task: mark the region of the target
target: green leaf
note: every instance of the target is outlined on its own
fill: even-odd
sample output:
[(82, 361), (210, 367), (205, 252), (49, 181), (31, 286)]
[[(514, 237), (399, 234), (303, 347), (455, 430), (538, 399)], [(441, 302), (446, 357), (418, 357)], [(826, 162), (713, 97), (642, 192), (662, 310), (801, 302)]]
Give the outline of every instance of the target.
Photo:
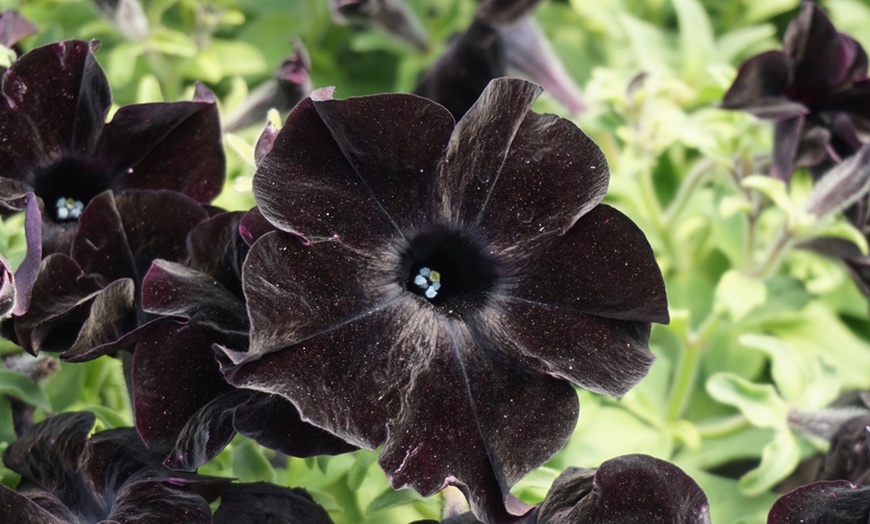
[(123, 42), (111, 48), (108, 54), (106, 69), (106, 73), (110, 84), (115, 87), (119, 87), (127, 85), (133, 78), (137, 61), (139, 57), (144, 53), (144, 45), (140, 42)]
[(159, 81), (154, 75), (148, 74), (140, 79), (137, 89), (136, 99), (137, 103), (144, 103), (161, 102), (165, 101)]
[(378, 456), (376, 452), (361, 450), (356, 453), (356, 459), (348, 472), (347, 483), (351, 490), (356, 491), (360, 489), (369, 471), (372, 464), (377, 460)]
[(105, 406), (94, 404), (87, 404), (79, 407), (78, 410), (85, 411), (90, 411), (94, 413), (104, 429), (112, 429), (131, 426), (131, 421), (126, 418), (125, 416), (118, 412)]
[(840, 238), (849, 241), (857, 246), (863, 255), (868, 254), (868, 242), (865, 235), (853, 225), (840, 217), (839, 219), (810, 230), (806, 236), (819, 237), (829, 237)]
[(228, 147), (233, 150), (244, 163), (249, 167), (256, 170), (256, 165), (254, 159), (254, 147), (246, 142), (245, 140), (237, 135), (230, 133), (225, 133), (225, 140)]
[(707, 380), (706, 387), (708, 393), (719, 402), (733, 406), (740, 410), (754, 426), (779, 428), (787, 425), (788, 406), (779, 396), (774, 386), (769, 384), (758, 384), (750, 382), (732, 373), (716, 373)]
[(683, 71), (688, 78), (701, 79), (708, 63), (710, 63), (714, 46), (714, 38), (712, 26), (709, 18), (704, 8), (698, 0), (672, 0), (678, 18), (680, 38), (680, 48), (683, 60)]
[(178, 57), (191, 58), (197, 55), (197, 47), (191, 37), (181, 32), (165, 28), (159, 28), (152, 31), (147, 40), (147, 45), (152, 49), (164, 54)]
[(250, 440), (245, 439), (240, 442), (233, 448), (231, 456), (231, 463), (234, 474), (237, 477), (243, 482), (274, 482), (275, 476), (275, 472), (273, 467), (263, 454), (262, 449), (257, 444)]
[(739, 338), (739, 342), (745, 346), (760, 350), (769, 357), (771, 364), (771, 372), (774, 382), (784, 398), (789, 401), (794, 402), (802, 396), (809, 375), (809, 371), (805, 361), (801, 354), (784, 341), (775, 337), (753, 334), (745, 334)]
[[(763, 24), (765, 25), (746, 27), (739, 27), (726, 33), (719, 38), (718, 44), (719, 58), (722, 62), (729, 63), (734, 63), (740, 55), (745, 54), (750, 48), (776, 36), (776, 28), (770, 24)], [(754, 2), (754, 4), (763, 3), (765, 2)]]
[(800, 462), (800, 450), (794, 434), (789, 429), (783, 429), (777, 432), (773, 440), (765, 446), (759, 466), (746, 474), (739, 480), (738, 485), (741, 491), (749, 496), (755, 496), (767, 491), (791, 474)]
[(392, 488), (388, 488), (371, 501), (365, 511), (366, 515), (369, 515), (391, 508), (418, 502), (423, 502), (426, 500), (415, 491), (411, 489), (393, 490)]
[(51, 412), (51, 404), (47, 396), (40, 386), (27, 377), (17, 372), (10, 370), (0, 369), (0, 394), (6, 394), (14, 397), (47, 412)]
[(801, 0), (767, 0), (763, 1), (751, 0), (744, 0), (745, 9), (744, 14), (746, 21), (751, 23), (769, 19), (793, 9), (797, 8)]
[(764, 175), (751, 175), (744, 178), (741, 183), (745, 187), (757, 190), (771, 200), (777, 207), (785, 212), (789, 215), (793, 214), (795, 206), (790, 197), (788, 191), (786, 184), (781, 180)]
[(747, 277), (735, 269), (730, 269), (722, 276), (716, 288), (714, 306), (717, 310), (727, 312), (735, 322), (740, 320), (756, 307), (764, 303), (767, 297), (765, 282)]

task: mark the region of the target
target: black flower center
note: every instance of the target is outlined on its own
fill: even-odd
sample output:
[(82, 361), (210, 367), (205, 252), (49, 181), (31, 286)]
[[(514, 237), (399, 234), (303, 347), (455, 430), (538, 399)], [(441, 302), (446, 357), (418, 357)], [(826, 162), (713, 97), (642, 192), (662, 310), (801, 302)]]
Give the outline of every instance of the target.
[(87, 203), (93, 198), (108, 188), (110, 177), (107, 173), (81, 160), (74, 158), (64, 158), (36, 175), (34, 183), (34, 191), (44, 202), (46, 215), (55, 222), (66, 222), (78, 219)]
[(402, 273), (406, 289), (410, 292), (422, 297), (434, 305), (451, 310), (460, 310), (482, 307), (486, 302), (487, 296), (494, 288), (501, 273), (498, 260), (484, 249), (484, 243), (462, 232), (443, 229), (436, 229), (418, 234), (410, 243), (410, 248), (404, 258)]

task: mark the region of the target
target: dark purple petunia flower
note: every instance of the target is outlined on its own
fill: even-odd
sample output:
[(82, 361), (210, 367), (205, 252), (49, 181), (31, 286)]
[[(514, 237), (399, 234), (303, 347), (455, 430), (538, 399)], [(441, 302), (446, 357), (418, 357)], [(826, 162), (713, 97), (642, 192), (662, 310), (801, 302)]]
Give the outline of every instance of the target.
[[(143, 280), (143, 309), (161, 317), (138, 330), (138, 341), (132, 351), (131, 392), (137, 430), (151, 451), (169, 456), (165, 464), (173, 469), (194, 470), (216, 456), (229, 442), (237, 431), (256, 440), (265, 446), (293, 456), (306, 456), (341, 453), (357, 449), (333, 435), (301, 421), (298, 410), (286, 399), (276, 395), (237, 389), (224, 381), (212, 345), (239, 347), (247, 345), (249, 327), (241, 281), (241, 267), (249, 248), (238, 231), (244, 212), (219, 214), (197, 225), (188, 236), (189, 265), (162, 260), (155, 261)], [(247, 220), (265, 222), (261, 217)]]
[(254, 175), (254, 194), (263, 215), (281, 231), (266, 233), (253, 245), (244, 266), (243, 282), (251, 325), (251, 344), (248, 352), (225, 352), (236, 365), (224, 369), (228, 381), (237, 386), (281, 395), (293, 401), (305, 419), (362, 448), (384, 448), (379, 462), (395, 487), (410, 486), (427, 496), (452, 483), (465, 491), (476, 514), (487, 521), (512, 521), (529, 509), (508, 493), (510, 486), (562, 448), (575, 427), (579, 404), (572, 383), (599, 393), (621, 396), (644, 376), (654, 358), (647, 348), (651, 322), (668, 322), (663, 278), (644, 235), (628, 218), (602, 202), (610, 176), (601, 150), (570, 121), (528, 111), (541, 89), (520, 79), (493, 80), (476, 105), (457, 124), (443, 107), (421, 97), (396, 94), (334, 100), (330, 89), (319, 90), (296, 106)]
[(78, 221), (69, 254), (53, 253), (42, 261), (32, 290), (30, 307), (26, 313), (13, 319), (16, 341), (33, 355), (41, 351), (64, 352), (61, 357), (68, 360), (87, 360), (128, 347), (136, 339), (126, 336), (149, 320), (141, 305), (140, 291), (142, 279), (155, 258), (181, 262), (187, 258), (186, 240), (189, 232), (198, 224), (208, 218), (207, 210), (196, 201), (178, 192), (166, 190), (157, 191), (131, 190), (115, 195), (109, 190), (94, 197), (84, 209)]
[[(37, 32), (37, 27), (27, 19), (23, 17), (15, 10), (10, 9), (0, 14), (0, 46), (13, 49), (20, 54), (21, 50), (18, 46), (19, 41)], [(0, 66), (0, 74), (4, 71), (4, 67)]]
[[(230, 522), (239, 523), (272, 522), (279, 515), (285, 521), (325, 524), (332, 522), (325, 510), (314, 502), (304, 490), (283, 488), (265, 484), (230, 484), (229, 480), (170, 471), (161, 465), (158, 457), (147, 450), (133, 428), (121, 428), (99, 432), (89, 437), (95, 421), (92, 412), (63, 413), (39, 423), (7, 448), (3, 456), (4, 465), (21, 475), (22, 479), (16, 492), (0, 484), (0, 522), (24, 524), (107, 522), (129, 523), (136, 522), (202, 524)], [(222, 501), (213, 519), (209, 503), (219, 496)]]
[(671, 463), (645, 455), (636, 454), (618, 457), (605, 462), (597, 469), (568, 469), (556, 479), (545, 500), (533, 515), (528, 524), (562, 523), (587, 524), (615, 523), (624, 524), (710, 524), (710, 518), (707, 497), (695, 481), (679, 468)]
[(343, 25), (352, 23), (363, 26), (370, 25), (388, 34), (392, 35), (422, 51), (426, 51), (429, 47), (429, 38), (419, 20), (412, 9), (406, 4), (405, 0), (329, 0), (333, 19), (337, 23)]
[(736, 80), (724, 97), (722, 108), (746, 110), (761, 118), (775, 120), (775, 145), (772, 176), (788, 181), (795, 166), (814, 166), (830, 161), (836, 162), (856, 152), (866, 140), (866, 135), (870, 130), (870, 81), (867, 76), (868, 59), (866, 53), (854, 39), (837, 31), (822, 10), (814, 3), (804, 2), (800, 16), (791, 22), (785, 34), (783, 51), (769, 51), (748, 59), (740, 67)]
[(89, 438), (95, 419), (93, 413), (79, 412), (56, 415), (38, 424), (7, 448), (3, 455), (4, 465), (23, 476), (16, 492), (0, 485), (0, 521), (21, 523), (131, 521), (211, 523), (211, 512), (207, 501), (193, 489), (197, 486), (227, 482), (186, 474), (179, 475), (164, 468), (144, 447), (135, 432), (129, 428), (103, 431)]
[[(105, 121), (111, 102), (111, 94), (104, 74), (93, 55), (94, 44), (71, 40), (38, 48), (23, 55), (2, 75), (3, 100), (0, 104), (0, 214), (26, 210), (28, 226), (35, 235), (28, 237), (28, 251), (42, 250), (41, 257), (53, 253), (69, 253), (82, 214), (93, 198), (109, 189), (120, 192), (131, 189), (167, 189), (179, 192), (201, 203), (209, 202), (222, 188), (225, 166), (218, 115), (213, 95), (200, 85), (192, 102), (142, 104), (120, 107), (110, 123)], [(28, 205), (29, 194), (35, 194), (38, 205)]]

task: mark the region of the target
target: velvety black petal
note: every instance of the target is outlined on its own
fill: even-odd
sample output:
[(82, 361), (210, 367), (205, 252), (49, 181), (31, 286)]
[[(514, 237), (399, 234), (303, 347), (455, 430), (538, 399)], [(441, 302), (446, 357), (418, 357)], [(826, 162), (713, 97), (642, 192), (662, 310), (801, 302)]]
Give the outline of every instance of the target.
[[(111, 283), (96, 294), (93, 298), (87, 318), (82, 324), (79, 332), (73, 344), (68, 350), (61, 354), (62, 359), (67, 360), (85, 353), (90, 353), (89, 359), (102, 355), (116, 352), (113, 344), (137, 326), (137, 313), (135, 305), (135, 283), (130, 279), (120, 279)], [(35, 331), (40, 331), (41, 326)]]
[(485, 522), (503, 522), (530, 510), (508, 495), (508, 489), (523, 476), (542, 464), (563, 446), (574, 429), (578, 413), (576, 394), (566, 382), (533, 374), (524, 369), (520, 361), (509, 359), (484, 338), (465, 331), (462, 323), (449, 322), (449, 326), (440, 326), (434, 335), (426, 367), (421, 367), (404, 392), (401, 414), (389, 424), (389, 433), (379, 462), (395, 488), (411, 486), (425, 496), (433, 494), (449, 483), (457, 486), (465, 492), (475, 514)]
[(199, 224), (190, 232), (187, 241), (191, 267), (196, 270), (212, 277), (226, 289), (241, 300), (244, 300), (241, 287), (242, 265), (247, 254), (249, 246), (243, 239), (240, 233), (240, 225), (245, 212), (231, 212), (218, 214)]
[(478, 9), (477, 16), (497, 26), (510, 26), (530, 17), (540, 3), (540, 0), (483, 0)]
[(860, 486), (844, 480), (817, 482), (797, 488), (779, 498), (772, 507), (768, 515), (768, 524), (866, 524), (870, 515), (870, 487)]
[(75, 516), (61, 504), (53, 504), (49, 506), (55, 511), (50, 511), (27, 496), (15, 492), (0, 483), (0, 522), (20, 524), (74, 524), (76, 520)]
[(251, 484), (236, 484), (228, 486), (222, 491), (220, 505), (214, 515), (214, 524), (258, 524), (284, 522), (296, 524), (329, 524), (333, 522), (324, 508), (317, 504), (306, 491), (300, 488), (287, 488), (265, 483), (255, 483)]
[(570, 522), (580, 524), (601, 524), (605, 523), (634, 524), (710, 524), (708, 499), (695, 481), (671, 463), (645, 455), (626, 455), (606, 461), (596, 470), (570, 468), (565, 471), (554, 483), (538, 511), (537, 523)]
[(88, 436), (95, 422), (95, 415), (87, 412), (59, 414), (37, 424), (27, 433), (11, 444), (3, 454), (4, 464), (27, 480), (54, 494), (76, 514), (91, 514), (100, 511), (102, 503), (87, 482), (81, 470), (81, 464), (87, 446)]
[(501, 35), (497, 27), (480, 18), (476, 17), (465, 32), (455, 38), (443, 56), (438, 59), (424, 75), (413, 93), (433, 100), (446, 108), (456, 120), (460, 120), (474, 104), (492, 79), (504, 76), (506, 72), (505, 46)]
[[(198, 325), (220, 332), (245, 334), (248, 330), (248, 320), (245, 305), (218, 282), (208, 275), (179, 264), (158, 259), (154, 261), (143, 282), (142, 301), (145, 311), (165, 316), (175, 316), (195, 320)], [(204, 346), (210, 349), (211, 341)], [(216, 340), (212, 342), (225, 342)]]
[[(419, 224), (431, 198), (433, 172), (450, 138), (454, 125), (453, 119), (443, 108), (422, 98), (398, 94), (353, 98), (346, 100), (333, 100), (329, 90), (317, 90), (312, 96), (315, 108), (349, 163), (353, 166), (364, 189), (377, 203), (399, 230), (405, 232)], [(348, 209), (347, 213), (357, 213), (355, 209)], [(344, 220), (354, 220), (347, 215)]]
[(188, 258), (186, 240), (190, 231), (198, 224), (208, 218), (208, 212), (195, 201), (185, 195), (168, 190), (158, 191), (127, 191), (114, 197), (123, 222), (126, 239), (136, 264), (137, 274), (140, 279), (145, 275), (153, 260), (162, 259), (180, 263)]
[(254, 177), (253, 190), (259, 209), (266, 218), (280, 229), (301, 235), (309, 240), (335, 237), (349, 245), (360, 248), (372, 248), (383, 245), (384, 239), (396, 234), (396, 229), (343, 154), (328, 128), (317, 112), (311, 98), (306, 98), (291, 112), (285, 125), (279, 133), (271, 150), (262, 160)]
[(391, 268), (381, 270), (386, 276), (379, 274), (378, 268), (389, 264), (336, 240), (319, 242), (307, 247), (293, 237), (274, 232), (264, 236), (252, 247), (244, 266), (244, 287), (251, 324), (251, 341), (248, 359), (289, 346), (326, 332), (355, 319), (370, 315), (406, 292), (389, 272)]
[[(415, 330), (408, 324), (417, 323), (414, 299), (396, 301), (369, 314), (337, 325), (315, 336), (300, 340), (296, 345), (223, 370), (228, 381), (233, 385), (284, 396), (299, 408), (303, 419), (325, 429), (356, 446), (368, 449), (376, 449), (386, 439), (386, 422), (395, 416), (399, 408), (399, 394), (412, 379), (421, 357), (415, 344), (417, 338), (409, 338)], [(259, 244), (251, 250), (250, 261)], [(249, 300), (256, 300), (249, 292)]]
[[(15, 319), (15, 331), (20, 344), (33, 355), (41, 350), (56, 351), (66, 351), (78, 335), (82, 323), (87, 316), (95, 293), (104, 287), (105, 281), (97, 275), (85, 274), (75, 261), (63, 254), (53, 254), (43, 260), (31, 293), (31, 306), (26, 314)], [(45, 328), (50, 326), (56, 327), (50, 338)]]
[(302, 457), (321, 455), (334, 455), (354, 451), (356, 447), (322, 429), (302, 421), (298, 410), (290, 401), (278, 395), (259, 393), (235, 409), (234, 426), (236, 431), (255, 440), (263, 446), (291, 456)]
[[(239, 233), (249, 247), (262, 236), (269, 232), (277, 230), (263, 215), (256, 206), (244, 214), (239, 224)], [(305, 241), (301, 236), (300, 240)]]
[(571, 229), (545, 246), (522, 255), (523, 266), (517, 270), (517, 275), (502, 293), (513, 298), (558, 308), (563, 308), (613, 319), (666, 323), (669, 319), (664, 283), (652, 250), (642, 232), (625, 215), (606, 205), (600, 204), (577, 221)]
[[(162, 430), (170, 438), (174, 432), (177, 437), (174, 447), (163, 464), (172, 470), (194, 471), (218, 455), (234, 437), (236, 432), (233, 426), (233, 416), (237, 407), (257, 393), (251, 391), (232, 389), (217, 396), (190, 416), (180, 431), (171, 432), (169, 428)], [(271, 420), (261, 420), (264, 425), (273, 424)], [(158, 446), (152, 444), (151, 448), (157, 450)]]
[(774, 140), (773, 163), (771, 167), (771, 176), (784, 181), (790, 180), (792, 173), (794, 169), (799, 147), (803, 133), (805, 122), (805, 116), (798, 116), (798, 117), (777, 121), (774, 128)]
[[(9, 108), (17, 112), (27, 120), (38, 135), (38, 141), (26, 143), (26, 147), (38, 151), (42, 158), (57, 158), (65, 154), (75, 154), (82, 155), (92, 151), (103, 129), (105, 118), (111, 103), (111, 93), (106, 77), (94, 57), (91, 44), (81, 41), (70, 40), (34, 49), (18, 58), (5, 73), (2, 84), (2, 90)], [(4, 142), (4, 149), (15, 147), (15, 143)], [(16, 142), (30, 137), (26, 136), (16, 138)], [(52, 86), (50, 90), (43, 89), (48, 85)]]
[(147, 445), (158, 453), (167, 453), (175, 444), (182, 429), (191, 417), (204, 406), (233, 388), (224, 381), (211, 348), (212, 342), (227, 342), (219, 333), (198, 324), (167, 321), (153, 325), (139, 341), (134, 351), (131, 373), (133, 406), (138, 432)]
[(622, 396), (645, 376), (655, 357), (648, 349), (650, 325), (646, 323), (611, 319), (595, 316), (569, 309), (559, 308), (521, 300), (508, 299), (483, 315), (480, 329), (507, 350), (514, 351), (517, 359), (526, 359), (526, 364), (548, 374), (564, 378), (585, 389), (609, 396)]
[(812, 2), (804, 2), (799, 16), (791, 22), (784, 37), (784, 49), (794, 62), (793, 81), (796, 89), (803, 93), (816, 91), (842, 85), (853, 72), (851, 67), (856, 58), (857, 44), (852, 38), (842, 39), (836, 29), (820, 7)]
[(480, 215), (480, 228), (501, 250), (508, 251), (519, 245), (528, 244), (525, 249), (547, 238), (564, 233), (584, 214), (594, 207), (605, 197), (609, 178), (609, 169), (603, 154), (596, 144), (571, 122), (553, 115), (540, 115), (529, 111), (522, 121), (498, 175), (490, 182), (490, 192)]
[(166, 189), (180, 192), (199, 202), (209, 202), (221, 191), (225, 175), (225, 160), (217, 107), (213, 100), (209, 102), (203, 101), (127, 105), (119, 109), (101, 136), (98, 155), (108, 170), (119, 174), (113, 185), (113, 189)]
[(254, 156), (255, 165), (259, 166), (263, 159), (271, 150), (278, 134), (278, 131), (275, 126), (271, 121), (267, 121), (264, 129), (260, 135), (255, 145)]
[(459, 226), (478, 223), (485, 210), (516, 135), (527, 115), (531, 105), (540, 93), (540, 87), (520, 79), (501, 78), (492, 81), (469, 112), (458, 122), (451, 137), (437, 176), (438, 188), (436, 198), (437, 212), (442, 221)]
[(141, 522), (168, 523), (173, 522), (189, 524), (212, 524), (211, 510), (205, 499), (182, 485), (175, 485), (171, 479), (157, 480), (144, 476), (143, 477), (124, 484), (118, 493), (111, 510), (105, 520), (120, 522)]
[(785, 53), (778, 51), (769, 51), (750, 58), (741, 64), (736, 79), (724, 96), (722, 107), (726, 109), (739, 109), (747, 111), (761, 118), (778, 120), (794, 118), (808, 113), (809, 109), (802, 104), (787, 97), (787, 92), (790, 85), (790, 59)]
[(79, 219), (78, 231), (72, 243), (71, 255), (86, 273), (99, 274), (108, 281), (124, 278), (136, 277), (136, 267), (130, 247), (124, 231), (124, 223), (117, 207), (115, 198), (111, 191), (106, 191), (94, 198), (84, 209)]
[(851, 482), (862, 483), (866, 480), (870, 473), (870, 451), (868, 451), (867, 434), (866, 428), (870, 425), (870, 415), (861, 415), (852, 418), (842, 423), (831, 440), (830, 450), (824, 459), (818, 473), (818, 480), (847, 480)]

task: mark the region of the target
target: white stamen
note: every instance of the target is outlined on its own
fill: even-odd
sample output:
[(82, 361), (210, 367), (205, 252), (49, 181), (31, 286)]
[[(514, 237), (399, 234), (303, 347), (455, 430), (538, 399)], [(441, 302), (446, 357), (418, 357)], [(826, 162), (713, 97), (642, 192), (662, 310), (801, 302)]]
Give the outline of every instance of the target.
[(428, 285), (428, 281), (425, 277), (421, 275), (417, 275), (414, 280), (414, 284), (421, 288), (421, 289), (425, 289)]
[(426, 267), (422, 267), (419, 271), (419, 274), (424, 277), (429, 277), (429, 276), (431, 272), (430, 268)]
[(61, 197), (56, 202), (56, 208), (57, 210), (56, 215), (58, 220), (77, 219), (81, 216), (84, 208), (84, 202), (70, 198), (65, 198)]
[(437, 290), (434, 289), (433, 286), (429, 286), (424, 293), (424, 294), (427, 298), (432, 299), (437, 295)]

